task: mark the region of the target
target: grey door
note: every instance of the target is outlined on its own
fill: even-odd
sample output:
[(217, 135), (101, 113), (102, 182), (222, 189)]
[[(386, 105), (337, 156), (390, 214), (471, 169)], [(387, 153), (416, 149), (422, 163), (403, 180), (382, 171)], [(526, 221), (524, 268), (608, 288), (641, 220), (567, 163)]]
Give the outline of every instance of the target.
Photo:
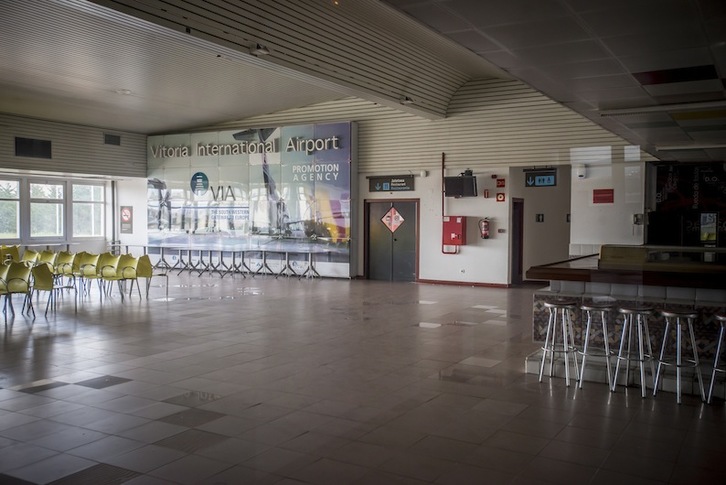
[(417, 201), (386, 201), (384, 202), (368, 202), (367, 207), (367, 279), (393, 281), (416, 281), (417, 217)]

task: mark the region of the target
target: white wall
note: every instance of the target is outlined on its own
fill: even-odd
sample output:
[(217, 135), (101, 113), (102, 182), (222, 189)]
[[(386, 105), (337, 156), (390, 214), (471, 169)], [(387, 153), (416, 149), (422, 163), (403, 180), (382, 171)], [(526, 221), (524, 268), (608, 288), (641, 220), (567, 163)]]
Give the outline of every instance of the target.
[[(567, 220), (567, 216), (570, 212), (571, 173), (570, 166), (560, 165), (557, 169), (557, 185), (553, 187), (525, 187), (525, 173), (521, 167), (514, 167), (509, 170), (512, 197), (524, 199), (524, 223), (523, 268), (524, 272), (522, 276), (526, 280), (526, 272), (530, 267), (565, 260), (569, 257), (570, 224)], [(543, 222), (536, 222), (536, 214), (542, 214), (544, 218)]]
[[(144, 177), (143, 179), (125, 179), (117, 181), (117, 192), (118, 196), (116, 213), (116, 232), (119, 237), (119, 241), (124, 245), (147, 245), (147, 222), (148, 218), (147, 207), (147, 181)], [(121, 206), (131, 206), (133, 209), (133, 234), (120, 234), (119, 229), (120, 223), (118, 211)], [(141, 248), (129, 247), (131, 253), (136, 255), (141, 253)]]
[[(358, 245), (358, 264), (351, 274), (364, 275), (363, 212), (366, 199), (420, 199), (419, 279), (462, 283), (509, 284), (510, 209), (514, 186), (524, 185), (521, 181), (508, 180), (504, 190), (506, 202), (496, 202), (491, 177), (492, 173), (514, 179), (517, 167), (558, 166), (564, 175), (569, 164), (587, 159), (583, 154), (593, 147), (614, 147), (623, 157), (625, 141), (581, 116), (517, 81), (475, 80), (463, 86), (452, 99), (447, 118), (435, 120), (426, 120), (366, 101), (349, 98), (198, 129), (204, 131), (338, 121), (356, 121), (359, 128), (359, 196), (353, 202), (358, 218), (352, 235)], [(530, 266), (566, 259), (568, 251), (567, 202), (566, 181), (561, 178), (557, 189), (539, 194), (517, 191), (516, 196), (525, 198), (525, 232), (524, 271)], [(446, 175), (456, 175), (469, 167), (478, 177), (480, 196), (472, 199), (447, 199), (444, 214), (468, 217), (468, 244), (456, 255), (442, 255), (441, 152), (446, 153)], [(369, 193), (366, 176), (419, 174), (422, 169), (430, 172), (428, 177), (416, 177), (416, 191), (391, 193)], [(477, 223), (480, 217), (492, 218), (492, 237), (486, 241), (477, 236)], [(530, 221), (541, 207), (546, 216), (544, 226), (535, 226)], [(485, 200), (480, 194), (488, 185), (491, 197)], [(645, 157), (636, 147), (637, 159)]]
[[(590, 150), (573, 150), (572, 157), (573, 161), (571, 207), (572, 214), (570, 242), (570, 254), (575, 255), (595, 254), (599, 251), (600, 245), (609, 243), (638, 245), (644, 243), (644, 225), (633, 224), (633, 215), (644, 213), (645, 198), (644, 193), (646, 173), (644, 163), (629, 154), (629, 147), (596, 147)], [(596, 203), (593, 197), (594, 191), (600, 189), (613, 189), (613, 203)], [(578, 173), (582, 173), (584, 169), (584, 177), (578, 177)]]
[[(146, 177), (146, 136), (141, 134), (121, 132), (93, 127), (46, 121), (4, 114), (0, 113), (0, 169), (11, 169), (26, 173), (34, 171), (80, 176), (85, 175), (101, 175), (110, 177)], [(52, 146), (52, 159), (21, 157), (15, 156), (15, 137), (32, 138), (51, 141)], [(104, 134), (119, 135), (121, 145), (104, 144)]]
[[(442, 249), (443, 226), (441, 201), (442, 183), (441, 171), (431, 172), (424, 178), (415, 173), (415, 191), (389, 193), (369, 192), (367, 177), (360, 177), (359, 188), (362, 200), (419, 199), (420, 224), (419, 229), (419, 280), (471, 283), (507, 284), (509, 232), (508, 227), (509, 201), (496, 202), (492, 188), (488, 200), (483, 197), (483, 189), (491, 186), (491, 173), (507, 174), (507, 167), (498, 171), (476, 172), (479, 196), (474, 198), (444, 198), (444, 214), (448, 216), (467, 216), (466, 245), (460, 247), (458, 254), (443, 254)], [(491, 235), (489, 239), (480, 239), (478, 221), (488, 216), (491, 226)], [(364, 248), (360, 247), (357, 274), (364, 275)], [(365, 220), (360, 219), (357, 234), (363, 236)], [(457, 171), (447, 170), (446, 175), (457, 175)], [(505, 233), (499, 234), (497, 229), (504, 229)]]

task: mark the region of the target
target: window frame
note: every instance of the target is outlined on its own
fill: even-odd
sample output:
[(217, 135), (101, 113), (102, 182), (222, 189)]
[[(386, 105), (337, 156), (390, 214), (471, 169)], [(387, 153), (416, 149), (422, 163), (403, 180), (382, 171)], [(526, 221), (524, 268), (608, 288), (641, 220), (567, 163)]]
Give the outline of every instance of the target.
[[(1, 238), (0, 242), (4, 244), (17, 244), (29, 246), (68, 244), (77, 242), (104, 241), (111, 237), (114, 229), (110, 226), (109, 189), (110, 181), (102, 180), (88, 180), (81, 178), (64, 178), (38, 175), (20, 176), (10, 173), (0, 172), (0, 180), (18, 182), (18, 199), (1, 198), (0, 200), (16, 201), (18, 205), (18, 238)], [(60, 221), (62, 225), (61, 235), (31, 235), (31, 210), (32, 204), (58, 204), (63, 212)], [(101, 219), (100, 235), (84, 236), (76, 236), (73, 231), (73, 214), (74, 204), (92, 204), (100, 211)], [(31, 184), (46, 184), (62, 186), (63, 197), (58, 199), (31, 197)], [(73, 189), (75, 185), (99, 187), (102, 201), (73, 201)]]
[[(76, 180), (70, 182), (69, 198), (70, 214), (69, 237), (73, 240), (80, 240), (105, 239), (107, 226), (106, 221), (106, 214), (107, 210), (106, 199), (106, 185), (102, 183), (87, 181)], [(86, 205), (91, 206), (98, 210), (101, 216), (100, 226), (101, 234), (83, 235), (76, 235), (74, 228), (74, 211), (77, 205), (82, 206)], [(77, 186), (84, 186), (97, 187), (101, 189), (101, 201), (87, 200), (75, 200), (73, 190)]]
[(0, 174), (0, 180), (8, 182), (13, 182), (17, 183), (17, 198), (12, 198), (0, 197), (0, 202), (15, 201), (17, 207), (16, 236), (9, 238), (1, 238), (3, 242), (14, 243), (19, 243), (22, 239), (22, 197), (22, 180), (17, 177), (6, 176), (5, 174)]
[[(45, 241), (52, 241), (54, 242), (66, 240), (68, 217), (66, 199), (67, 199), (68, 189), (67, 182), (36, 178), (28, 178), (26, 186), (27, 188), (27, 220), (27, 240), (32, 242)], [(34, 204), (41, 204), (54, 205), (60, 207), (62, 213), (57, 221), (59, 221), (61, 226), (60, 235), (38, 235), (34, 236), (32, 233), (32, 209)], [(40, 198), (31, 196), (31, 185), (51, 185), (60, 186), (62, 191), (62, 196), (59, 198)]]

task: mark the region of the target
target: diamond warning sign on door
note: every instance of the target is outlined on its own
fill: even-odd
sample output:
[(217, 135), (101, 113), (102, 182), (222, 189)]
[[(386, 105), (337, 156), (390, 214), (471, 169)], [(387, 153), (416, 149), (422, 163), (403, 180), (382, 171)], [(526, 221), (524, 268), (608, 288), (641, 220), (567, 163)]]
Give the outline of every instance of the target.
[(404, 223), (404, 219), (401, 215), (395, 208), (391, 208), (383, 217), (381, 220), (386, 227), (393, 233)]

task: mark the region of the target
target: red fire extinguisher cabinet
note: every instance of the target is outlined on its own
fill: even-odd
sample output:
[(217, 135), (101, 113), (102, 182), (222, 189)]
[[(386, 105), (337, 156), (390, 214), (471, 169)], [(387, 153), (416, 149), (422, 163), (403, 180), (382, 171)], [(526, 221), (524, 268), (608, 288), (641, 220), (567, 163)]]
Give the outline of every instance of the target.
[(443, 216), (443, 245), (458, 246), (466, 245), (466, 216)]

